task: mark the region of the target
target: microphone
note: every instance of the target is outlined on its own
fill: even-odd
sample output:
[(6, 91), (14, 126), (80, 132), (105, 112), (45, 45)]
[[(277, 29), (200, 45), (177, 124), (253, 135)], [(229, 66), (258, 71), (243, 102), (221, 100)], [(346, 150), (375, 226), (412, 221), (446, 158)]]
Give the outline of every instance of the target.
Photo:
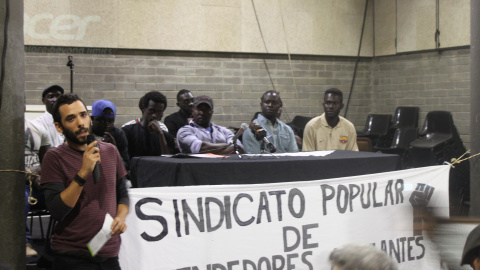
[(248, 124), (244, 123), (242, 123), (240, 127), (240, 128), (232, 139), (229, 144), (234, 144), (243, 133), (248, 127)]
[(269, 149), (271, 153), (275, 153), (276, 151), (276, 149), (274, 145), (270, 142), (268, 140), (266, 137), (263, 137), (263, 140)]
[(252, 122), (249, 127), (250, 127), (251, 132), (252, 132), (257, 140), (258, 141), (259, 141), (266, 137), (266, 132), (258, 123), (254, 122)]
[[(94, 184), (97, 184), (100, 178), (100, 171), (98, 162), (96, 162), (96, 164), (94, 168), (93, 173)], [(87, 134), (87, 144), (89, 144), (95, 141), (95, 136), (93, 134), (89, 134), (88, 136)], [(98, 147), (98, 143), (96, 146)]]
[(271, 153), (277, 152), (275, 147), (266, 137), (266, 130), (257, 123), (256, 122), (252, 122), (250, 125), (250, 129), (254, 135), (257, 140), (259, 141), (263, 140), (263, 141), (267, 146)]

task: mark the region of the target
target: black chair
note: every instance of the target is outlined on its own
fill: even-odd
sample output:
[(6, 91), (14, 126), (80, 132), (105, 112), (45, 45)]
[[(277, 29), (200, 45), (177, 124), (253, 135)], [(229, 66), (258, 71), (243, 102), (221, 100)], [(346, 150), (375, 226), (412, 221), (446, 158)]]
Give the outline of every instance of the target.
[(360, 135), (365, 136), (375, 136), (386, 135), (388, 132), (391, 124), (391, 120), (392, 116), (388, 114), (368, 114), (367, 118), (363, 133)]
[(288, 125), (294, 129), (294, 131), (299, 137), (303, 139), (303, 132), (307, 123), (314, 117), (310, 117), (297, 115), (293, 119)]
[(389, 142), (385, 142), (384, 137), (388, 135), (390, 129), (392, 116), (388, 114), (368, 114), (367, 118), (363, 132), (358, 134), (358, 137), (368, 137), (372, 142), (373, 146), (388, 147)]
[(400, 128), (395, 130), (395, 131), (391, 145), (387, 148), (383, 147), (375, 147), (373, 150), (383, 152), (381, 153), (397, 154), (401, 156), (402, 160), (407, 150), (410, 146), (411, 142), (418, 138), (418, 128)]
[(432, 111), (427, 114), (425, 119), (423, 127), (419, 134), (421, 138), (413, 142), (412, 141), (412, 146), (418, 148), (433, 148), (442, 144), (450, 142), (459, 136), (459, 135), (453, 122), (453, 118), (450, 112), (446, 111)]
[(420, 107), (397, 107), (394, 114), (392, 122), (392, 128), (396, 129), (401, 128), (418, 128), (419, 108)]

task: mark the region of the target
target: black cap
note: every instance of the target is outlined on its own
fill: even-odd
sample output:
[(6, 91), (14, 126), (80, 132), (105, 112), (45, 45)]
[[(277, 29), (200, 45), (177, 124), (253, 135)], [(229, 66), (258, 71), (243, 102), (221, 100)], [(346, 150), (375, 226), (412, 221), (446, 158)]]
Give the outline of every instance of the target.
[(195, 107), (199, 105), (204, 103), (209, 105), (212, 110), (213, 108), (213, 101), (210, 97), (205, 95), (201, 95), (201, 96), (196, 97), (193, 104)]
[(472, 230), (467, 237), (464, 248), (462, 256), (461, 265), (467, 264), (471, 263), (473, 259), (479, 255), (480, 245), (480, 225), (479, 225)]
[(47, 93), (51, 91), (60, 91), (62, 95), (63, 93), (64, 95), (64, 90), (61, 86), (57, 85), (51, 85), (47, 87), (43, 90), (42, 94), (42, 98), (44, 98)]

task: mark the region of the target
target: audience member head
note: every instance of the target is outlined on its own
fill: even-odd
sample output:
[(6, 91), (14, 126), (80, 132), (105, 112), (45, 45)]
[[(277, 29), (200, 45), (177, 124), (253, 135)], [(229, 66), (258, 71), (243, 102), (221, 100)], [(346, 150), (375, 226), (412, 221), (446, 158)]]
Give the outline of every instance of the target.
[(86, 107), (82, 100), (75, 94), (65, 94), (58, 97), (53, 107), (53, 117), (57, 131), (63, 133), (69, 145), (74, 148), (78, 148), (86, 143), (87, 136), (90, 132), (91, 119), (89, 115)]
[(151, 121), (161, 121), (164, 112), (167, 107), (167, 100), (165, 96), (161, 93), (157, 91), (152, 91), (145, 94), (141, 99), (141, 107), (139, 103), (139, 107), (142, 111), (142, 123), (141, 121), (142, 126), (147, 127)]
[(116, 106), (111, 102), (107, 100), (96, 100), (92, 105), (92, 111), (91, 115), (92, 121), (92, 131), (98, 136), (104, 136), (105, 132), (109, 132), (113, 129), (116, 115)]
[(335, 88), (332, 88), (325, 91), (324, 97), (323, 108), (324, 106), (325, 117), (329, 120), (334, 120), (338, 119), (339, 114), (341, 110), (344, 106), (343, 101), (343, 94), (340, 90)]
[(191, 116), (193, 108), (194, 95), (193, 97), (193, 95), (189, 90), (183, 89), (177, 93), (177, 105), (186, 115)]
[(61, 86), (57, 85), (50, 85), (43, 90), (42, 95), (42, 102), (45, 104), (47, 112), (49, 112), (51, 115), (53, 111), (53, 106), (56, 100), (60, 95), (64, 94), (64, 90)]
[(261, 104), (262, 115), (269, 120), (274, 123), (276, 122), (278, 112), (280, 108), (281, 108), (283, 104), (280, 95), (277, 91), (271, 90), (267, 90), (262, 96), (260, 106)]
[(461, 262), (461, 265), (468, 264), (475, 270), (480, 270), (480, 225), (479, 225), (472, 230), (467, 237), (463, 251)]
[(333, 250), (330, 255), (329, 258), (333, 270), (397, 270), (397, 264), (383, 251), (369, 244), (348, 244)]
[(198, 125), (202, 127), (206, 128), (211, 125), (210, 124), (211, 119), (213, 114), (213, 101), (210, 97), (205, 95), (201, 95), (201, 96), (196, 97), (193, 104), (194, 106), (192, 114), (193, 117), (193, 121)]

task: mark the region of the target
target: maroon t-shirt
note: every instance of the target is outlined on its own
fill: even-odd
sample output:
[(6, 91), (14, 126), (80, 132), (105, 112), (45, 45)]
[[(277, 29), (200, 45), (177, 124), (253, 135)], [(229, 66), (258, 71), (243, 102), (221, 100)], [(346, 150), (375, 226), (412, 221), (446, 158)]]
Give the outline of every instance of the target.
[[(66, 216), (64, 219), (58, 222), (55, 228), (55, 233), (52, 237), (51, 246), (54, 251), (76, 251), (89, 252), (87, 246), (88, 242), (95, 236), (102, 227), (107, 212), (115, 219), (117, 208), (117, 179), (125, 176), (126, 174), (121, 158), (116, 147), (109, 143), (97, 142), (100, 149), (101, 162), (99, 163), (100, 175), (100, 180), (94, 185), (92, 173), (88, 176), (82, 192), (76, 204)], [(59, 183), (64, 184), (65, 188), (69, 186), (75, 176), (81, 168), (83, 159), (83, 152), (75, 150), (69, 147), (67, 143), (52, 149), (45, 154), (42, 165), (42, 185), (46, 183)], [(119, 235), (112, 237), (98, 253), (96, 256), (103, 257), (112, 257), (117, 256), (120, 246), (121, 240)]]

